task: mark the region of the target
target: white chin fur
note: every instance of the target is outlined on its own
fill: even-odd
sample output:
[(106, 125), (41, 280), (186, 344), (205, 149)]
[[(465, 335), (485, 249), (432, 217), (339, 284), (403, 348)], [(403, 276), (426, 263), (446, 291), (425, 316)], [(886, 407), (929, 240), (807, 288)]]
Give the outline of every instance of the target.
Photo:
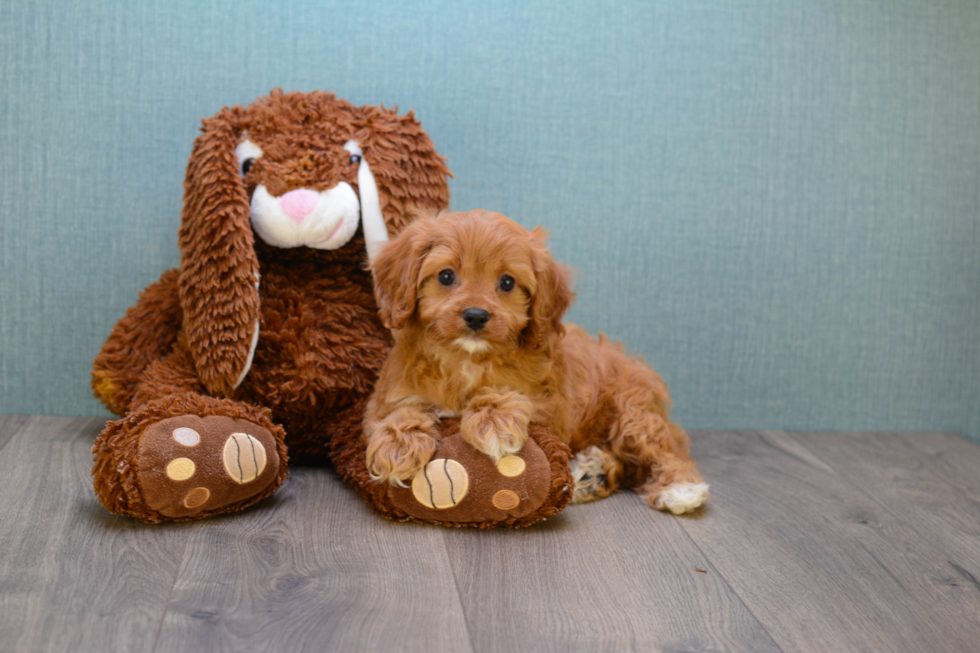
[(710, 497), (708, 483), (675, 483), (665, 488), (655, 502), (655, 507), (659, 509), (668, 509), (672, 514), (678, 515), (693, 511), (708, 501)]
[(340, 182), (337, 186), (319, 193), (319, 199), (313, 211), (298, 223), (293, 220), (283, 211), (277, 198), (270, 195), (264, 185), (256, 186), (251, 203), (251, 220), (256, 233), (264, 242), (275, 247), (288, 248), (303, 246), (327, 250), (337, 249), (347, 244), (357, 231), (360, 214), (360, 205), (357, 195), (351, 186), (345, 182)]
[(480, 353), (486, 351), (489, 347), (489, 343), (484, 340), (470, 337), (462, 337), (456, 339), (454, 343), (469, 354)]

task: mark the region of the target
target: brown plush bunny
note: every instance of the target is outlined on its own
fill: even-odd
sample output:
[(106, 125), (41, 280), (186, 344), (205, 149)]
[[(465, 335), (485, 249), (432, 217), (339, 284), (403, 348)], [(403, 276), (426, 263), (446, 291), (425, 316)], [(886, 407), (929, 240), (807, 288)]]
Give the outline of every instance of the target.
[(400, 230), (414, 214), (435, 212), (448, 206), (448, 169), (415, 117), (378, 107), (357, 107), (326, 92), (284, 94), (278, 90), (248, 106), (227, 108), (205, 121), (189, 160), (179, 241), (182, 255), (180, 270), (167, 272), (119, 322), (93, 365), (95, 395), (124, 419), (109, 424), (96, 442), (95, 489), (108, 509), (152, 521), (198, 518), (241, 508), (275, 491), (286, 475), (286, 443), (292, 455), (326, 455), (332, 434), (359, 428), (363, 399), (371, 389), (391, 338), (378, 317), (365, 257), (377, 243)]
[[(357, 107), (326, 92), (273, 94), (248, 106), (226, 108), (204, 122), (189, 159), (180, 232), (181, 265), (147, 288), (115, 328), (93, 364), (92, 383), (96, 396), (123, 418), (109, 423), (94, 443), (94, 485), (99, 500), (111, 511), (153, 522), (195, 519), (240, 509), (274, 493), (287, 475), (287, 448), (292, 457), (332, 455), (339, 471), (376, 510), (392, 518), (451, 523), (458, 515), (426, 515), (426, 507), (410, 500), (406, 511), (390, 505), (388, 497), (374, 496), (382, 487), (361, 485), (364, 454), (360, 439), (362, 410), (392, 341), (379, 316), (366, 263), (379, 245), (415, 217), (448, 208), (447, 166), (414, 116), (372, 106)], [(567, 452), (559, 449), (530, 468), (526, 478), (550, 485), (555, 475), (564, 489), (547, 497), (534, 495), (538, 516), (554, 513), (567, 503)], [(503, 479), (488, 478), (484, 484), (491, 495)], [(464, 520), (497, 518), (469, 511)]]

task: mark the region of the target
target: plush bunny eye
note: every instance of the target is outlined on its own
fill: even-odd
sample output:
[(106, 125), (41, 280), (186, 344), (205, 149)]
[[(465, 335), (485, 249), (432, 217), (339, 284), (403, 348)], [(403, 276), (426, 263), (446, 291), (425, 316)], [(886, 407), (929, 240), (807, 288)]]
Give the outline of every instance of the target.
[(362, 158), (360, 154), (351, 154), (350, 159), (349, 161), (351, 165), (354, 165), (360, 162)]
[(262, 149), (250, 140), (243, 140), (235, 149), (235, 154), (239, 162), (239, 167), (240, 173), (244, 176), (251, 170), (255, 163), (256, 159), (262, 156), (263, 152)]
[(513, 290), (516, 284), (515, 280), (511, 276), (507, 275), (504, 275), (500, 278), (498, 286), (501, 290), (505, 292), (509, 292)]
[(438, 277), (439, 282), (444, 286), (450, 286), (454, 284), (456, 280), (456, 276), (452, 269), (446, 269), (439, 272)]

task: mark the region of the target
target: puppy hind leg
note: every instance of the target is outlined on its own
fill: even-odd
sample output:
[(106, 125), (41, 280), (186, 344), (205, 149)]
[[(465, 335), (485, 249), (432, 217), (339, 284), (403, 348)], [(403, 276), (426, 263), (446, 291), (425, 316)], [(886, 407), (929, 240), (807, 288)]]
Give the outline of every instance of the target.
[[(667, 454), (661, 464), (653, 468), (649, 480), (636, 488), (638, 494), (646, 499), (651, 507), (678, 515), (694, 511), (708, 501), (710, 497), (709, 486), (704, 480), (690, 456), (686, 454), (680, 455)], [(681, 429), (669, 423), (668, 428)]]
[(578, 452), (569, 461), (573, 479), (575, 483), (574, 493), (569, 505), (575, 505), (603, 499), (619, 489), (623, 469), (623, 465), (609, 451), (597, 446), (592, 446)]
[(695, 510), (709, 500), (709, 489), (690, 454), (689, 439), (682, 429), (660, 414), (657, 403), (644, 400), (639, 392), (625, 395), (621, 413), (611, 432), (610, 442), (612, 454), (623, 462), (629, 482), (640, 496), (644, 497), (653, 508), (681, 514)]

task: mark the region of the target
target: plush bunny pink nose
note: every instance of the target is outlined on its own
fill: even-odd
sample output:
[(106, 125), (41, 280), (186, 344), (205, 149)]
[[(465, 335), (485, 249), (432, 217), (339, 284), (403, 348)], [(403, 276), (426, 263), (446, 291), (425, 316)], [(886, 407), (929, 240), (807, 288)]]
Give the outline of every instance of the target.
[(299, 189), (288, 192), (280, 197), (279, 202), (282, 209), (294, 222), (299, 223), (315, 209), (319, 200), (319, 194), (314, 191), (306, 189)]

